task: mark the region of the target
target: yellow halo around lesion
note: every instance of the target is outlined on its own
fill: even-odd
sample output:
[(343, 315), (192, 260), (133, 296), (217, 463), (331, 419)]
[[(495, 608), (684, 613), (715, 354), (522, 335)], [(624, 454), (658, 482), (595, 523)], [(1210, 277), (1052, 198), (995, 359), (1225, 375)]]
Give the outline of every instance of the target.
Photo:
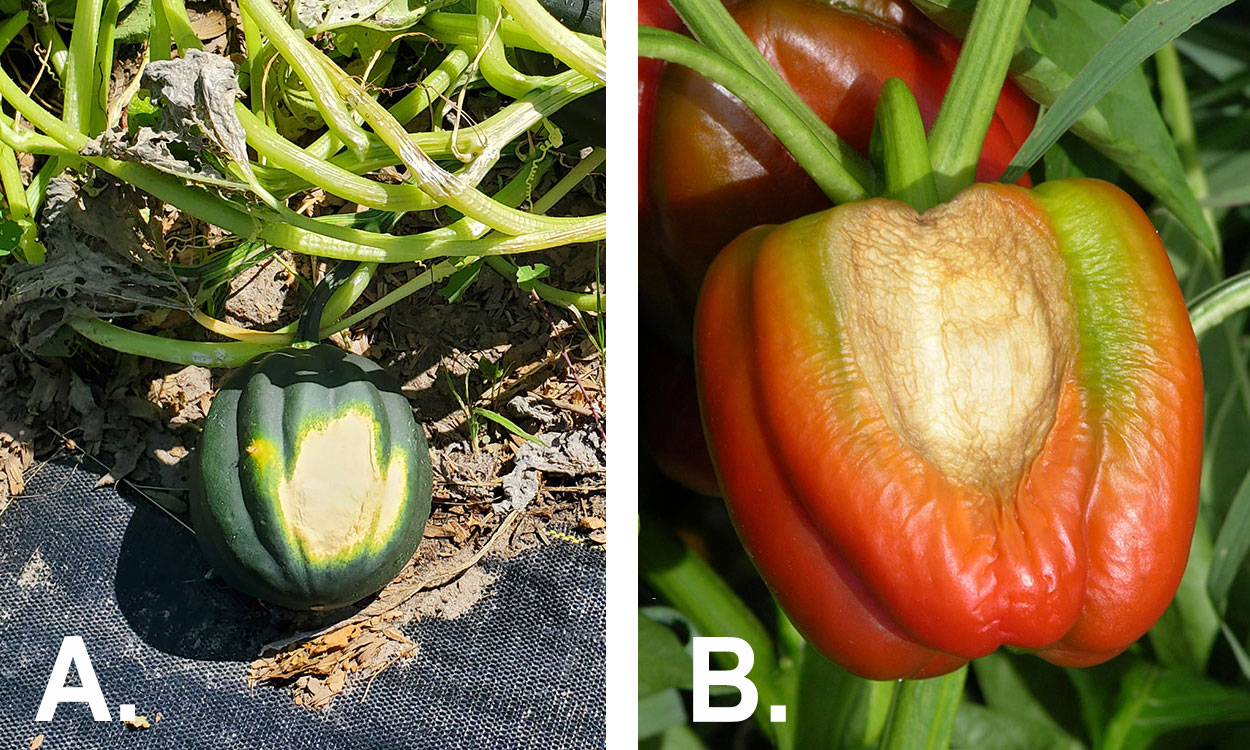
[(245, 451), (276, 494), (286, 540), (309, 561), (324, 564), (383, 549), (400, 523), (408, 491), (408, 457), (403, 450), (391, 450), (386, 466), (381, 465), (380, 435), (372, 410), (360, 404), (351, 404), (336, 415), (323, 419), (310, 419), (293, 449), (294, 460), (286, 467), (271, 442), (263, 438), (252, 439)]

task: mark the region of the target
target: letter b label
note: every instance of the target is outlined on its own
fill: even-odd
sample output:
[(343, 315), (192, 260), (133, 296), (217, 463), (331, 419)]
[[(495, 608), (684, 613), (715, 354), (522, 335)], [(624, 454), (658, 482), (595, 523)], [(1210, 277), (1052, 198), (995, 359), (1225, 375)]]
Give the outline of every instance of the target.
[[(749, 718), (755, 710), (758, 702), (758, 693), (756, 687), (747, 676), (753, 666), (754, 654), (749, 644), (740, 638), (730, 637), (694, 637), (693, 642), (693, 722), (740, 722)], [(712, 685), (732, 686), (742, 694), (739, 703), (733, 706), (710, 706), (710, 689)], [(737, 654), (738, 662), (735, 668), (728, 670), (712, 670), (711, 657), (712, 652), (731, 652)]]

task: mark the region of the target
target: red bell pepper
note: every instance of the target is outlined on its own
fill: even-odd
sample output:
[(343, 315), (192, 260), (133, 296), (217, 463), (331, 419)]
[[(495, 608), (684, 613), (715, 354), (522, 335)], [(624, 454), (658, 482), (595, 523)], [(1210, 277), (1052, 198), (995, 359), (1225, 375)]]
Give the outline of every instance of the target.
[(705, 428), (734, 523), (756, 566), (796, 626), (818, 650), (857, 674), (876, 679), (933, 677), (1004, 645), (1028, 649), (1059, 665), (1084, 666), (1111, 659), (1148, 630), (1169, 605), (1184, 571), (1196, 516), (1202, 449), (1203, 391), (1197, 347), (1185, 304), (1160, 239), (1143, 211), (1121, 189), (1096, 180), (1061, 180), (1034, 188), (977, 184), (920, 217), (908, 205), (881, 198), (855, 202), (777, 226), (758, 227), (739, 237), (718, 256), (707, 275), (696, 316), (695, 349)]
[[(706, 268), (717, 252), (742, 231), (760, 224), (783, 222), (830, 206), (829, 201), (765, 127), (737, 101), (687, 69), (651, 59), (639, 59), (640, 234), (639, 268), (644, 317), (673, 351), (671, 362), (659, 357), (648, 363), (652, 380), (664, 382), (666, 398), (644, 399), (642, 422), (645, 443), (667, 473), (698, 493), (714, 491), (716, 483), (697, 422), (686, 424), (672, 394), (694, 392), (691, 365), (680, 352), (688, 349), (694, 302)], [(852, 0), (834, 5), (816, 0), (747, 0), (732, 6), (731, 12), (766, 57), (798, 93), (840, 136), (866, 155), (877, 97), (886, 79), (902, 77), (916, 97), (927, 126), (932, 124), (961, 49), (958, 41), (902, 0)], [(979, 179), (992, 180), (1000, 174), (1032, 128), (1038, 108), (1012, 83), (1005, 85), (983, 147)], [(640, 24), (671, 30), (681, 29), (681, 21), (665, 0), (640, 0)]]
[[(644, 211), (642, 262), (663, 266), (676, 301), (655, 298), (670, 291), (655, 284), (643, 289), (644, 309), (692, 311), (704, 273), (713, 256), (742, 231), (759, 224), (780, 223), (829, 207), (830, 202), (772, 134), (742, 104), (700, 76), (680, 66), (668, 66), (661, 80), (651, 128), (647, 128), (644, 111), (639, 133), (651, 161), (639, 178), (650, 191), (651, 206)], [(960, 50), (959, 42), (903, 0), (853, 0), (835, 3), (819, 0), (744, 0), (730, 6), (731, 14), (785, 81), (841, 137), (862, 154), (867, 154), (877, 97), (885, 80), (900, 77), (914, 94), (927, 127), (933, 123)], [(1010, 82), (1004, 88), (983, 147), (977, 180), (992, 181), (999, 177), (1035, 123), (1037, 106)], [(655, 8), (654, 0), (639, 8)]]

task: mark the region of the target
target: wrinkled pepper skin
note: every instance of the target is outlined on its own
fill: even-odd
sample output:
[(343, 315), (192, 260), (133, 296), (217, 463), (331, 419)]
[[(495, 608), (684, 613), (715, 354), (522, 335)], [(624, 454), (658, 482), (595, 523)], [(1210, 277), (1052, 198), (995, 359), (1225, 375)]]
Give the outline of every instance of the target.
[[(673, 65), (663, 72), (651, 132), (643, 128), (651, 163), (641, 178), (649, 185), (652, 217), (642, 232), (644, 261), (663, 266), (670, 289), (643, 288), (645, 306), (684, 310), (687, 326), (706, 267), (721, 249), (743, 231), (757, 225), (784, 222), (830, 207), (829, 200), (766, 127), (734, 98), (689, 69)], [(900, 77), (914, 94), (927, 128), (933, 124), (960, 50), (960, 43), (904, 0), (854, 0), (834, 4), (826, 0), (744, 0), (729, 4), (732, 16), (785, 81), (851, 147), (867, 155), (878, 94), (888, 78)], [(1032, 129), (1038, 108), (1013, 83), (1006, 83), (984, 143), (977, 180), (996, 181)], [(675, 301), (655, 300), (657, 294), (671, 294)]]
[(1202, 382), (1196, 342), (1169, 260), (1152, 225), (1132, 199), (1110, 183), (1062, 179), (1035, 188), (978, 184), (921, 217), (903, 204), (881, 199), (851, 203), (785, 224), (753, 228), (724, 249), (708, 272), (696, 315), (695, 350), (705, 430), (734, 524), (754, 563), (796, 626), (824, 655), (861, 676), (877, 679), (939, 676), (1007, 644), (1063, 666), (1087, 666), (1115, 657), (1149, 629), (1169, 605), (1185, 569), (1196, 513), (1202, 446)]

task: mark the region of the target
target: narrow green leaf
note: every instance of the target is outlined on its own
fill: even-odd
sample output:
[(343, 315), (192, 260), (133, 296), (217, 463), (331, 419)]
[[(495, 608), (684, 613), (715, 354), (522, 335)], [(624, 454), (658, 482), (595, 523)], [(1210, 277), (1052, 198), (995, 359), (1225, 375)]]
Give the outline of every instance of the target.
[(1221, 631), (1234, 654), (1234, 656), (1243, 677), (1250, 679), (1250, 656), (1236, 636), (1233, 633), (1226, 623), (1221, 623)]
[(1247, 474), (1237, 491), (1215, 541), (1207, 583), (1207, 590), (1217, 607), (1222, 611), (1227, 604), (1228, 594), (1250, 548), (1250, 474)]
[(978, 685), (988, 707), (1003, 714), (1050, 725), (1055, 730), (1059, 729), (1049, 715), (1046, 709), (1033, 693), (1031, 687), (1018, 672), (1007, 653), (999, 650), (971, 663)]
[(1199, 515), (1185, 572), (1172, 603), (1148, 634), (1158, 660), (1163, 666), (1187, 671), (1199, 675), (1205, 673), (1212, 649), (1219, 635), (1220, 617), (1208, 593), (1208, 578), (1212, 557), (1212, 535), (1203, 515)]
[[(1118, 14), (1090, 0), (1049, 0), (1031, 4), (1011, 68), (1013, 78), (1030, 97), (1049, 108), (1002, 180), (1012, 181), (1045, 153), (1069, 128), (1114, 162), (1173, 212), (1213, 255), (1214, 239), (1188, 184), (1172, 138), (1155, 103), (1150, 86), (1139, 65), (1149, 55), (1185, 28), (1183, 23), (1160, 18), (1159, 13), (1175, 14), (1198, 4), (1213, 11), (1231, 0), (1177, 0), (1152, 4), (1134, 16), (1132, 30)], [(976, 0), (914, 0), (914, 4), (955, 35), (963, 35)]]
[(1116, 13), (1126, 20), (1130, 18), (1153, 0), (1095, 0), (1099, 4)]
[(476, 406), (473, 411), (477, 414), (498, 424), (506, 429), (510, 432), (526, 440), (544, 447), (548, 445), (537, 437), (517, 425), (510, 419), (494, 411)]
[(1190, 317), (1196, 336), (1200, 337), (1208, 331), (1250, 306), (1250, 272), (1242, 272), (1208, 289), (1189, 303)]
[(1070, 85), (1049, 107), (1021, 149), (1005, 176), (1006, 181), (1014, 181), (1106, 94), (1126, 75), (1138, 67), (1153, 53), (1232, 0), (1173, 0), (1165, 3), (1153, 3), (1134, 16), (1099, 49), (1075, 77)]
[(859, 705), (868, 681), (857, 677), (829, 661), (808, 645), (802, 650), (799, 677), (796, 689), (796, 706), (788, 720), (795, 724), (794, 744), (796, 748), (830, 748), (854, 747), (862, 745), (847, 736), (853, 712)]
[(1147, 747), (1163, 733), (1201, 726), (1245, 721), (1250, 720), (1250, 692), (1211, 681), (1198, 676), (1167, 670), (1145, 662), (1137, 662), (1126, 675), (1116, 702), (1116, 710), (1110, 720), (1101, 746), (1103, 750), (1139, 750)]

